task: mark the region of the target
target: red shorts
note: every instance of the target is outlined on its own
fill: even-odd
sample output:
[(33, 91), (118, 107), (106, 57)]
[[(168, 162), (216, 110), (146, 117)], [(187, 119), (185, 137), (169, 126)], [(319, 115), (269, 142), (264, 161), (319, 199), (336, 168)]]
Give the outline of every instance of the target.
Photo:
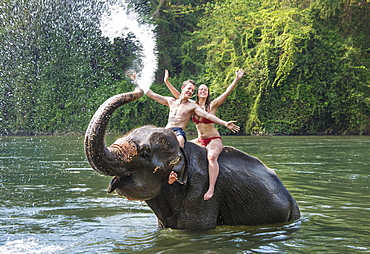
[(210, 137), (212, 138), (208, 138), (202, 139), (204, 138), (198, 138), (198, 142), (199, 141), (201, 145), (206, 147), (213, 139), (219, 139), (223, 140), (222, 139), (221, 137)]

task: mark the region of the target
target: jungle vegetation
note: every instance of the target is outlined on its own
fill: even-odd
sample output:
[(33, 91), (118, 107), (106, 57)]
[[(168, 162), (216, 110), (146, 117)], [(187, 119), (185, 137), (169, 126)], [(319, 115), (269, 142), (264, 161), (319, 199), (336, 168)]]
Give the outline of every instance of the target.
[[(164, 69), (169, 69), (171, 81), (178, 89), (183, 80), (191, 78), (199, 84), (206, 84), (210, 86), (212, 98), (221, 94), (232, 81), (236, 70), (242, 68), (246, 73), (226, 102), (218, 109), (218, 117), (227, 120), (237, 120), (241, 128), (240, 134), (268, 135), (370, 135), (370, 0), (233, 0), (130, 0), (131, 6), (143, 16), (143, 21), (156, 23), (158, 66), (155, 82), (150, 89), (164, 95), (170, 95), (163, 82)], [(14, 135), (83, 133), (96, 109), (108, 98), (116, 94), (133, 90), (134, 86), (125, 75), (125, 70), (134, 68), (133, 64), (141, 52), (133, 33), (124, 38), (116, 38), (113, 43), (101, 35), (99, 28), (99, 18), (102, 12), (102, 2), (98, 0), (85, 1), (81, 0), (4, 0), (0, 5), (0, 122), (0, 135)], [(168, 108), (144, 96), (137, 101), (119, 110), (111, 120), (109, 131), (123, 133), (146, 124), (165, 126), (167, 120)], [(188, 123), (187, 132), (195, 131), (194, 124)], [(219, 129), (222, 134), (231, 133), (220, 125)]]

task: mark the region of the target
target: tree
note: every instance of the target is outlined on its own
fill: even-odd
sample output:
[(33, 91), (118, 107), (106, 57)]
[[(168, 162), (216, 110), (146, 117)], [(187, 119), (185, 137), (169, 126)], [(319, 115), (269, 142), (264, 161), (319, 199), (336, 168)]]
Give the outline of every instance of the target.
[[(204, 53), (205, 57), (196, 56), (200, 52), (185, 51), (184, 59), (196, 66), (204, 66), (199, 80), (211, 84), (211, 90), (220, 94), (236, 67), (246, 69), (248, 83), (241, 82), (236, 90), (237, 98), (220, 111), (220, 116), (229, 111), (249, 116), (242, 125), (246, 133), (305, 134), (358, 134), (368, 131), (369, 125), (369, 74), (365, 53), (349, 38), (342, 35), (337, 22), (340, 11), (344, 4), (328, 6), (325, 12), (331, 14), (324, 17), (322, 9), (318, 9), (315, 1), (304, 7), (300, 6), (293, 7), (286, 3), (267, 1), (251, 1), (231, 0), (205, 5), (206, 12), (198, 24), (200, 29), (194, 32), (190, 44), (194, 43)], [(233, 103), (237, 104), (231, 111)], [(240, 96), (247, 96), (241, 100)]]

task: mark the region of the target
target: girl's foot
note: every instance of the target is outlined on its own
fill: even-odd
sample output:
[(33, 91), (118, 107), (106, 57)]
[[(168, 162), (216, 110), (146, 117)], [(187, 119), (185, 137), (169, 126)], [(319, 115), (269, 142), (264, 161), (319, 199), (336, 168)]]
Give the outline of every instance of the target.
[(214, 193), (214, 190), (210, 188), (205, 194), (204, 196), (204, 200), (208, 200), (211, 199)]

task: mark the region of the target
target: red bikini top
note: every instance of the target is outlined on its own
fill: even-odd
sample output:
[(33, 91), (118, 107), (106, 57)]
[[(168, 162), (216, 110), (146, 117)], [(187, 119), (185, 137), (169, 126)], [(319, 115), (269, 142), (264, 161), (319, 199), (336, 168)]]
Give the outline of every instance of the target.
[(199, 118), (196, 118), (193, 114), (192, 121), (196, 124), (203, 123), (207, 124), (211, 123), (215, 123), (213, 121), (209, 120), (206, 118), (202, 118), (202, 117), (198, 119)]

